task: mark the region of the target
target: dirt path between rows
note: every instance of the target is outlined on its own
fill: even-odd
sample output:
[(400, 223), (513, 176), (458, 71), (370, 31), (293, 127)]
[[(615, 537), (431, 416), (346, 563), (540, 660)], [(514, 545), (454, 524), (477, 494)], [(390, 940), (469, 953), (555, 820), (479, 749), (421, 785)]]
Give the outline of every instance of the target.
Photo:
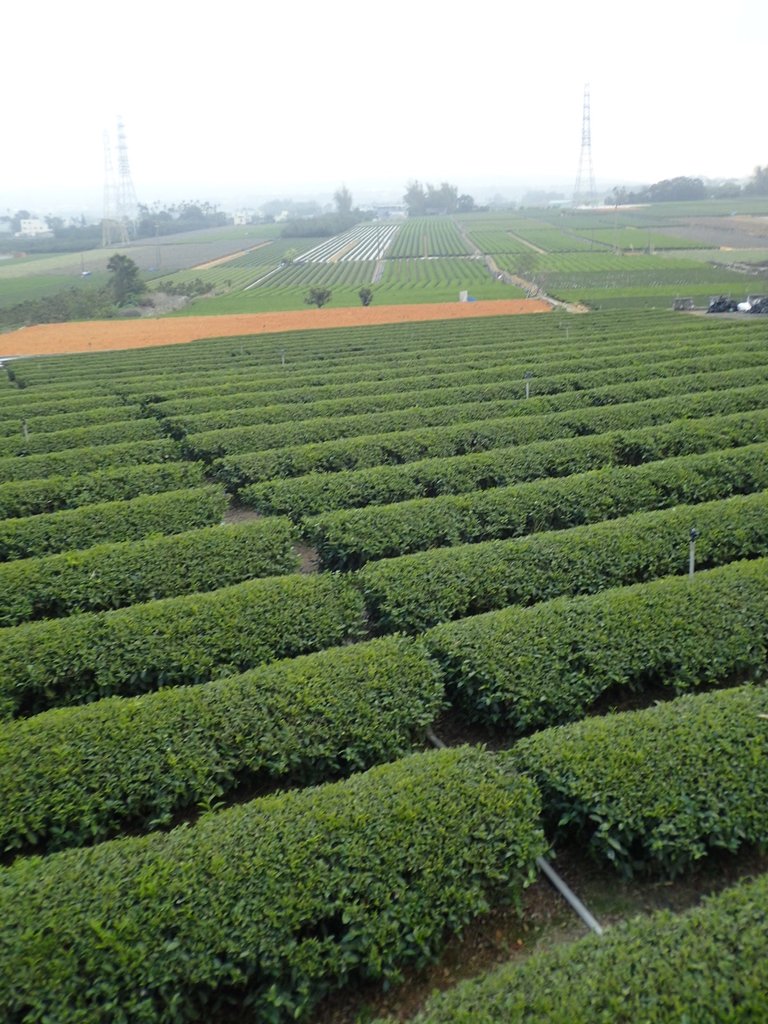
[(36, 355), (63, 354), (140, 348), (190, 342), (195, 340), (290, 331), (481, 317), (550, 312), (551, 304), (538, 299), (517, 299), (513, 300), (484, 300), (467, 303), (457, 302), (390, 306), (310, 309), (297, 311), (131, 320), (97, 321), (29, 326), (0, 336), (0, 358)]

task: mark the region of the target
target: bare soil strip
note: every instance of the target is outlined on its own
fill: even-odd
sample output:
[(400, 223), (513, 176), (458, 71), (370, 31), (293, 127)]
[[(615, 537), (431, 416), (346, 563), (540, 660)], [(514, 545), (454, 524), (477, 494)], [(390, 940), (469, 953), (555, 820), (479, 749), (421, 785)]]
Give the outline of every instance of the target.
[(203, 270), (210, 269), (229, 262), (248, 254), (271, 243), (267, 240), (249, 248), (241, 250), (235, 252), (213, 260), (193, 266), (191, 270)]
[(195, 316), (161, 319), (121, 320), (35, 325), (0, 335), (0, 357), (63, 354), (140, 348), (190, 342), (196, 340), (266, 333), (452, 319), (550, 312), (552, 304), (538, 299), (484, 300), (468, 303), (459, 302), (369, 307), (329, 308), (215, 316)]
[(516, 241), (517, 241), (539, 254), (544, 255), (548, 255), (547, 251), (537, 246), (533, 243), (512, 231), (506, 232)]

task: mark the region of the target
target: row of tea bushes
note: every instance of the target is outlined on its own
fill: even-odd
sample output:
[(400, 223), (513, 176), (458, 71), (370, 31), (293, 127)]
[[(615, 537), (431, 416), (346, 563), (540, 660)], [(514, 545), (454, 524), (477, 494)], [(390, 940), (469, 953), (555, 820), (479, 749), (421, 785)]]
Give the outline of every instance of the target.
[(0, 438), (0, 458), (12, 456), (23, 456), (64, 450), (77, 447), (114, 444), (162, 437), (162, 428), (154, 419), (144, 419), (130, 419), (39, 434), (31, 433), (25, 438), (21, 432), (18, 437), (8, 438)]
[(210, 485), (200, 487), (140, 496), (129, 500), (108, 502), (33, 516), (0, 520), (0, 562), (44, 556), (48, 554), (90, 547), (100, 543), (139, 539), (154, 534), (179, 533), (220, 522), (228, 501), (221, 487)]
[(616, 927), (602, 937), (591, 936), (572, 944), (536, 953), (523, 964), (507, 964), (477, 979), (461, 983), (456, 988), (432, 997), (422, 1012), (411, 1018), (411, 1024), (578, 1024), (591, 1024), (598, 1021), (617, 1022), (721, 1024), (725, 1021), (757, 1024), (768, 1019), (768, 929), (765, 925), (765, 908), (768, 904), (768, 875), (756, 880), (742, 883), (677, 917), (666, 910)]
[(128, 828), (154, 829), (168, 824), (174, 814), (197, 805), (212, 806), (244, 784), (278, 780), (307, 785), (395, 759), (414, 748), (443, 705), (443, 686), (438, 669), (418, 642), (396, 636), (276, 662), (241, 675), (194, 686), (171, 687), (130, 699), (113, 697), (77, 707), (57, 709), (0, 726), (0, 850), (54, 849), (97, 842)]
[(251, 485), (240, 489), (239, 500), (265, 514), (286, 514), (295, 519), (343, 508), (359, 508), (445, 494), (456, 494), (578, 473), (613, 465), (633, 465), (664, 458), (750, 444), (768, 436), (768, 410), (760, 409), (750, 412), (696, 419), (681, 419), (655, 426), (540, 442), (476, 453), (359, 470), (312, 474)]
[(628, 361), (636, 351), (650, 351), (692, 356), (727, 346), (740, 351), (761, 349), (756, 331), (739, 331), (739, 338), (716, 323), (687, 323), (683, 332), (667, 318), (649, 329), (649, 324), (615, 322), (602, 331), (591, 317), (588, 326), (568, 322), (569, 333), (579, 335), (578, 345), (562, 331), (563, 317), (529, 318), (525, 327), (504, 316), (458, 323), (454, 320), (287, 333), (228, 339), (225, 345), (213, 340), (186, 346), (183, 361), (169, 348), (151, 353), (155, 358), (138, 359), (138, 353), (114, 354), (99, 365), (95, 355), (86, 360), (47, 359), (45, 367), (16, 363), (17, 377), (22, 370), (29, 382), (52, 389), (51, 381), (56, 374), (76, 382), (87, 372), (89, 380), (117, 393), (123, 400), (158, 401), (192, 397), (211, 393), (232, 394), (256, 383), (273, 392), (299, 387), (322, 387), (332, 381), (367, 383), (378, 373), (384, 380), (466, 367), (482, 369), (504, 360), (508, 366), (513, 359), (521, 370), (571, 361), (575, 349), (595, 360), (621, 352)]
[[(107, 387), (92, 391), (87, 385), (84, 389), (79, 389), (70, 384), (54, 388), (48, 386), (36, 387), (31, 391), (6, 387), (0, 377), (0, 422), (14, 421), (19, 427), (23, 418), (33, 418), (74, 413), (80, 411), (87, 413), (91, 409), (103, 406), (114, 398)], [(9, 364), (5, 364), (3, 369), (10, 369)]]
[(264, 658), (282, 657), (341, 642), (345, 636), (355, 636), (365, 608), (374, 629), (418, 631), (434, 623), (514, 603), (529, 604), (557, 595), (582, 593), (686, 571), (689, 529), (700, 529), (699, 566), (704, 567), (764, 554), (768, 532), (768, 493), (761, 494), (646, 514), (558, 533), (534, 535), (515, 541), (458, 548), (440, 562), (438, 551), (366, 566), (358, 575), (269, 578), (200, 594), (155, 601), (110, 612), (88, 613), (5, 628), (0, 639), (0, 686), (23, 715), (60, 703), (77, 703), (115, 692), (138, 692), (171, 683), (201, 681), (221, 673), (243, 670)]
[[(3, 939), (3, 976), (14, 981), (0, 990), (0, 1006), (8, 1019), (43, 1022), (56, 1010), (56, 1021), (89, 1019), (96, 1010), (122, 1022), (167, 1020), (172, 1007), (179, 1020), (209, 1018), (247, 1002), (261, 1020), (303, 1019), (319, 997), (353, 979), (398, 981), (403, 965), (420, 966), (436, 954), (445, 935), (501, 899), (518, 898), (545, 846), (539, 814), (561, 831), (580, 836), (599, 856), (629, 872), (642, 869), (669, 876), (713, 848), (735, 849), (764, 837), (768, 826), (768, 784), (763, 767), (768, 750), (768, 731), (759, 717), (768, 709), (766, 688), (746, 688), (686, 697), (648, 710), (587, 720), (534, 735), (503, 755), (465, 748), (416, 755), (334, 784), (260, 799), (164, 834), (105, 842), (95, 847), (22, 860), (0, 872), (0, 935)], [(618, 966), (610, 936), (592, 944), (614, 953), (594, 965), (600, 985), (612, 990)], [(752, 920), (765, 940), (764, 909), (757, 899), (736, 931), (748, 934)], [(622, 933), (621, 957), (634, 957), (637, 947)]]
[[(718, 686), (734, 678), (764, 674), (768, 653), (768, 560), (760, 559), (703, 572), (693, 579), (675, 577), (586, 597), (554, 600), (526, 609), (509, 609), (437, 627), (424, 636), (425, 647), (397, 636), (281, 663), (235, 678), (196, 686), (174, 687), (128, 701), (114, 698), (87, 705), (50, 711), (0, 728), (4, 784), (0, 784), (0, 838), (12, 848), (34, 842), (66, 844), (100, 836), (121, 822), (160, 824), (173, 811), (231, 790), (243, 773), (297, 776), (306, 781), (383, 759), (407, 737), (431, 723), (442, 705), (444, 684), (451, 704), (476, 721), (518, 733), (580, 718), (607, 692), (618, 688)], [(24, 779), (23, 762), (35, 769)]]
[[(521, 399), (527, 394), (523, 366), (512, 367), (505, 361), (493, 369), (452, 373), (447, 384), (442, 377), (410, 378), (413, 386), (389, 392), (387, 383), (378, 382), (378, 391), (313, 401), (287, 400), (276, 404), (275, 399), (283, 396), (260, 392), (244, 393), (238, 404), (223, 409), (213, 396), (210, 400), (213, 409), (200, 412), (181, 412), (172, 414), (162, 405), (151, 406), (151, 412), (162, 416), (167, 429), (175, 436), (263, 424), (290, 423), (335, 417), (345, 417), (421, 407)], [(588, 393), (592, 389), (625, 382), (749, 366), (755, 366), (760, 371), (767, 359), (763, 351), (736, 353), (730, 351), (670, 358), (667, 352), (657, 354), (642, 362), (629, 362), (615, 354), (604, 361), (585, 361), (583, 354), (573, 362), (584, 365), (564, 373), (562, 363), (555, 364), (552, 375), (540, 376), (542, 369), (538, 371), (532, 394), (520, 411), (525, 415), (592, 404)], [(425, 387), (419, 388), (415, 382), (425, 380)], [(557, 396), (554, 400), (541, 396)]]
[(390, 412), (313, 419), (291, 423), (242, 426), (193, 434), (185, 438), (184, 447), (191, 457), (209, 461), (224, 456), (375, 434), (512, 417), (520, 417), (519, 438), (535, 439), (546, 424), (540, 426), (537, 417), (552, 417), (565, 412), (644, 401), (665, 397), (751, 386), (768, 381), (768, 365), (750, 367), (611, 385), (599, 389), (567, 392), (557, 395), (527, 400), (484, 401), (403, 409)]
[(131, 499), (140, 495), (191, 488), (205, 483), (202, 463), (176, 462), (145, 463), (134, 466), (121, 466), (87, 472), (0, 483), (0, 519), (25, 517), (93, 504)]
[(1, 438), (23, 435), (25, 427), (28, 435), (34, 435), (138, 418), (143, 414), (140, 405), (126, 405), (115, 403), (108, 405), (100, 404), (84, 408), (63, 411), (53, 414), (35, 414), (34, 408), (24, 409), (21, 416), (17, 415), (9, 417), (3, 416), (3, 405), (0, 397), (0, 434)]
[(116, 610), (29, 623), (0, 630), (0, 699), (5, 717), (28, 716), (51, 707), (89, 702), (102, 696), (140, 693), (170, 685), (201, 682), (238, 673), (264, 662), (318, 650), (358, 638), (363, 625), (363, 600), (350, 579), (326, 574), (311, 576), (292, 575), (253, 580), (215, 591), (159, 600)]
[(182, 456), (180, 444), (168, 438), (161, 438), (106, 445), (91, 446), (22, 457), (14, 456), (0, 458), (0, 479), (6, 482), (80, 473), (87, 473), (119, 467), (180, 460)]
[(678, 419), (725, 415), (764, 408), (768, 403), (768, 385), (757, 385), (678, 395), (623, 404), (538, 416), (508, 418), (358, 437), (229, 456), (213, 462), (214, 473), (233, 491), (246, 485), (281, 477), (301, 476), (313, 472), (332, 472), (416, 461), (427, 458), (451, 456), (540, 441), (643, 427)]
[(528, 605), (562, 595), (591, 594), (603, 589), (686, 572), (688, 568), (690, 530), (697, 529), (701, 534), (695, 550), (698, 568), (709, 568), (737, 560), (762, 556), (768, 549), (768, 493), (761, 492), (696, 505), (635, 514), (626, 518), (521, 538), (441, 549), (369, 563), (356, 576), (365, 595), (369, 616), (379, 630), (419, 632), (436, 624), (516, 604)]
[(607, 693), (620, 699), (620, 690), (636, 691), (665, 685), (679, 692), (694, 686), (710, 686), (740, 678), (759, 678), (768, 668), (768, 559), (762, 558), (696, 573), (692, 580), (682, 575), (623, 588), (605, 590), (590, 596), (559, 598), (527, 608), (510, 608), (435, 627), (425, 635), (429, 649), (443, 670), (452, 703), (461, 707), (472, 719), (520, 732), (580, 719)]
[[(538, 394), (540, 380), (566, 374), (581, 374), (611, 367), (655, 368), (650, 376), (662, 377), (673, 362), (684, 372), (684, 360), (688, 360), (690, 373), (722, 369), (723, 363), (709, 361), (725, 357), (729, 368), (765, 362), (765, 345), (754, 332), (735, 341), (732, 332), (692, 333), (690, 324), (681, 338), (672, 339), (661, 334), (615, 333), (601, 339), (590, 333), (578, 347), (569, 342), (554, 343), (551, 337), (547, 346), (532, 338), (512, 342), (505, 330), (490, 344), (478, 344), (478, 327), (488, 323), (486, 318), (472, 324), (472, 334), (441, 350), (438, 345), (417, 359), (404, 356), (401, 349), (384, 354), (377, 334), (377, 349), (365, 354), (357, 350), (352, 358), (335, 360), (326, 353), (322, 370), (306, 370), (294, 365), (289, 370), (257, 372), (252, 368), (210, 371), (188, 383), (179, 383), (178, 375), (151, 373), (115, 385), (124, 401), (139, 400), (156, 415), (164, 417), (186, 416), (257, 406), (263, 408), (267, 419), (286, 404), (307, 406), (349, 398), (493, 383), (514, 376), (524, 385), (524, 373), (535, 373), (531, 391)], [(420, 324), (420, 335), (428, 325)], [(574, 378), (568, 386), (578, 387)], [(327, 415), (337, 412), (332, 406)]]
[(768, 725), (763, 717), (768, 713), (768, 687), (745, 686), (735, 689), (685, 696), (644, 710), (590, 718), (543, 731), (519, 741), (509, 754), (514, 764), (536, 781), (542, 792), (545, 819), (554, 840), (569, 835), (602, 862), (607, 862), (628, 875), (644, 870), (672, 878), (712, 850), (735, 851), (745, 844), (765, 843), (768, 832)]
[(215, 589), (249, 579), (292, 572), (299, 566), (293, 546), (295, 536), (290, 520), (272, 517), (245, 524), (208, 527), (182, 533), (150, 537), (142, 540), (98, 545), (89, 548), (36, 558), (22, 559), (0, 564), (0, 626), (8, 626), (35, 619), (61, 617), (78, 612), (107, 610), (156, 599)]
[(324, 568), (353, 570), (368, 561), (439, 547), (516, 537), (542, 531), (564, 529), (679, 504), (695, 504), (768, 488), (768, 442), (739, 448), (678, 457), (631, 467), (610, 467), (579, 474), (465, 494), (440, 496), (366, 508), (341, 510), (305, 520), (302, 530), (319, 553)]
[(416, 755), (333, 784), (272, 796), (201, 818), (194, 827), (23, 860), (0, 872), (0, 1014), (5, 1021), (66, 1024), (99, 1019), (123, 1024), (212, 1019), (246, 1005), (254, 1020), (278, 1022), (303, 1018), (319, 998), (353, 978), (396, 982), (405, 966), (420, 967), (437, 953), (449, 931), (456, 931), (499, 899), (519, 900), (523, 886), (532, 879), (535, 858), (545, 851), (536, 786), (512, 772), (501, 758), (479, 750), (459, 749)]

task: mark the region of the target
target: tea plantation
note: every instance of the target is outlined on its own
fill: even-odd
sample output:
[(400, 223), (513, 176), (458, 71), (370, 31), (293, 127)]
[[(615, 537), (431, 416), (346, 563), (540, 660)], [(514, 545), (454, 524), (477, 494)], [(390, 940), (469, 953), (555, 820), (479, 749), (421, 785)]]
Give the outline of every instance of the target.
[[(0, 379), (0, 1019), (13, 1024), (308, 1021), (325, 998), (370, 982), (390, 987), (439, 956), (447, 940), (492, 908), (521, 904), (541, 857), (571, 844), (597, 864), (607, 878), (680, 879), (713, 854), (764, 848), (768, 840), (768, 339), (762, 317), (735, 320), (616, 310), (446, 321), (221, 339), (143, 350), (5, 361)], [(765, 876), (732, 889), (686, 915), (656, 914), (479, 978), (431, 1001), (416, 1019), (425, 1024), (528, 1021), (765, 1021), (768, 936)], [(429, 743), (446, 720), (454, 724), (445, 750)], [(429, 243), (462, 252), (459, 233)]]

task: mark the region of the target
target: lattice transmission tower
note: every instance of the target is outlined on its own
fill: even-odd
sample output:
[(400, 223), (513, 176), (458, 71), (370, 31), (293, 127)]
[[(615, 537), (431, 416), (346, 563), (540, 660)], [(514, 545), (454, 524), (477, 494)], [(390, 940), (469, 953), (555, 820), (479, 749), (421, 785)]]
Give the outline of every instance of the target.
[(122, 119), (118, 117), (117, 126), (117, 174), (113, 165), (111, 144), (108, 131), (104, 133), (104, 170), (105, 174), (104, 195), (104, 208), (102, 224), (102, 244), (106, 247), (116, 243), (124, 244), (130, 241), (135, 235), (138, 212), (138, 202), (131, 175), (124, 125)]
[(594, 205), (596, 197), (592, 159), (590, 91), (588, 83), (584, 89), (581, 146), (578, 169), (574, 191), (573, 200), (574, 206), (589, 205)]

